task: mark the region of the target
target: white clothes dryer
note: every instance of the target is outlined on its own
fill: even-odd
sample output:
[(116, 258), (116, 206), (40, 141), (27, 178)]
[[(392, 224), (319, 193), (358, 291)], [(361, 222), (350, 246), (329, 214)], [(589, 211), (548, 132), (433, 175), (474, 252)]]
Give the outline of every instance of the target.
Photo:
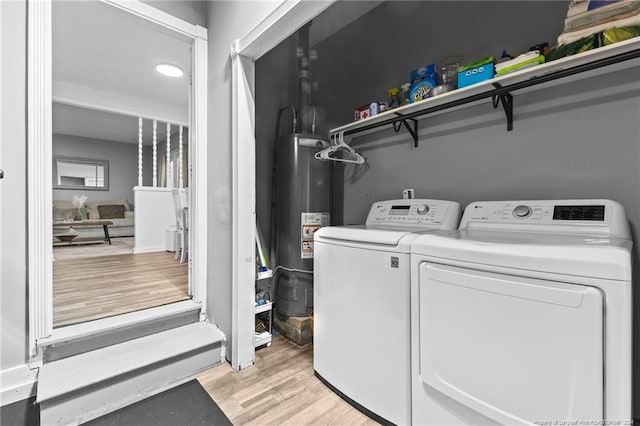
[(465, 209), (459, 230), (418, 236), (412, 243), (411, 323), (412, 359), (412, 420), (414, 425), (481, 424), (590, 424), (603, 421), (631, 422), (632, 305), (632, 243), (627, 219), (622, 205), (610, 200), (474, 202)]
[(459, 204), (451, 201), (416, 199), (404, 199), (377, 202), (372, 205), (365, 226), (323, 227), (314, 235), (314, 369), (317, 376), (342, 398), (381, 423), (410, 424), (410, 417), (410, 242), (421, 232), (443, 229), (456, 229), (459, 218)]

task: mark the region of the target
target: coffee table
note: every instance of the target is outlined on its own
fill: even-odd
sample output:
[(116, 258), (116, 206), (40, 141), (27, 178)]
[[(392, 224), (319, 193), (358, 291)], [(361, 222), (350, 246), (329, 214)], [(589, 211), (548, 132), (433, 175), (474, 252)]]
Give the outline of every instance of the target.
[(71, 228), (78, 227), (102, 226), (104, 233), (104, 242), (108, 242), (109, 245), (111, 245), (111, 241), (108, 228), (109, 225), (113, 225), (113, 222), (108, 220), (86, 220), (82, 221), (69, 221), (53, 222), (53, 227), (56, 228), (67, 227)]

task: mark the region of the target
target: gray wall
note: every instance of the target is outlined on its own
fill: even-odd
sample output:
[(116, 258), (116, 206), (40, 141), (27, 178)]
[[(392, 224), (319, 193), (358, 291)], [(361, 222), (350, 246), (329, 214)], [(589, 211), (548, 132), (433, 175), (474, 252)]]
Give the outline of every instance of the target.
[[(298, 42), (295, 33), (256, 62), (256, 115), (255, 119), (256, 151), (256, 215), (264, 240), (263, 245), (268, 248), (271, 242), (271, 211), (273, 167), (276, 141), (276, 137), (289, 134), (293, 131), (292, 116), (292, 111), (286, 107), (293, 106), (297, 108), (297, 66), (296, 49)], [(278, 111), (284, 107), (280, 115), (280, 123), (278, 123)]]
[(420, 121), (420, 147), (415, 149), (405, 132), (383, 131), (374, 136), (354, 140), (352, 145), (367, 158), (370, 168), (358, 181), (345, 183), (345, 223), (363, 223), (371, 201), (400, 197), (403, 188), (415, 188), (417, 197), (452, 199), (464, 204), (479, 200), (579, 198), (612, 198), (623, 203), (635, 229), (638, 220), (640, 159), (638, 118), (640, 111), (638, 72), (637, 67), (614, 75), (588, 79), (525, 94), (516, 94), (514, 130), (507, 133), (505, 117), (501, 109), (493, 111), (489, 100), (478, 106)]
[[(413, 142), (406, 131), (386, 130), (352, 140), (352, 145), (365, 156), (370, 167), (363, 175), (352, 179), (353, 167), (346, 167), (343, 202), (345, 224), (363, 223), (372, 201), (401, 197), (403, 188), (415, 188), (417, 197), (451, 199), (464, 205), (475, 200), (581, 198), (612, 198), (625, 206), (637, 242), (640, 221), (640, 68), (552, 86), (527, 93), (515, 93), (515, 129), (508, 133), (502, 109), (493, 110), (489, 100), (472, 107), (420, 120), (420, 148), (413, 148)], [(470, 61), (503, 51), (518, 52), (542, 41), (552, 42), (561, 31), (566, 9), (566, 2), (519, 2), (443, 2), (387, 3), (373, 10), (363, 19), (317, 45), (319, 59), (314, 75), (320, 82), (319, 103), (325, 108), (332, 127), (351, 122), (354, 107), (371, 101), (384, 99), (386, 88), (408, 81), (409, 70), (455, 53)], [(635, 291), (634, 383), (636, 396), (640, 391), (640, 292)], [(360, 43), (371, 43), (376, 49), (353, 49)], [(638, 271), (639, 258), (637, 248), (634, 253), (634, 270)], [(640, 412), (640, 398), (635, 398), (636, 417)], [(392, 28), (393, 36), (375, 28)]]
[(232, 42), (245, 35), (272, 12), (279, 2), (275, 1), (216, 1), (208, 4), (208, 18), (207, 22), (210, 33), (208, 45), (208, 114), (209, 150), (208, 207), (209, 211), (208, 260), (209, 267), (207, 309), (213, 320), (225, 334), (227, 338), (227, 358), (230, 359), (233, 342), (232, 329), (232, 234), (231, 211), (232, 204), (231, 155), (231, 108), (232, 102), (230, 48)]
[[(132, 205), (134, 201), (133, 194), (133, 187), (137, 185), (138, 169), (138, 148), (136, 144), (124, 143), (66, 135), (53, 134), (53, 155), (58, 156), (105, 160), (109, 161), (109, 191), (85, 191), (73, 189), (53, 189), (53, 200), (72, 200), (74, 195), (87, 195), (87, 202), (104, 201), (126, 198)], [(146, 159), (150, 169), (151, 161), (143, 153), (143, 160)], [(151, 149), (145, 149), (150, 153)]]
[(202, 26), (207, 28), (207, 1), (177, 0), (142, 0), (142, 2), (150, 5), (167, 13), (177, 17), (190, 23)]
[(353, 120), (353, 112), (356, 107), (378, 100), (386, 100), (386, 89), (408, 83), (411, 70), (432, 63), (439, 63), (449, 57), (461, 57), (463, 62), (471, 62), (491, 55), (499, 57), (503, 49), (513, 54), (525, 51), (531, 46), (546, 41), (552, 46), (562, 29), (568, 2), (562, 1), (416, 1), (393, 1), (383, 3), (314, 47), (318, 53), (318, 60), (314, 63), (313, 79), (318, 81), (319, 90), (314, 101), (326, 110), (329, 127), (333, 128)]
[(1, 238), (0, 283), (0, 372), (24, 364), (28, 358), (27, 297), (27, 288), (26, 267), (27, 263), (26, 224), (27, 217), (26, 180), (26, 123), (25, 119), (26, 107), (26, 1), (15, 1), (13, 2), (0, 2), (0, 63), (2, 67), (0, 86), (1, 97), (0, 120), (0, 157), (2, 162), (0, 166), (5, 172), (5, 178), (1, 180), (0, 223)]

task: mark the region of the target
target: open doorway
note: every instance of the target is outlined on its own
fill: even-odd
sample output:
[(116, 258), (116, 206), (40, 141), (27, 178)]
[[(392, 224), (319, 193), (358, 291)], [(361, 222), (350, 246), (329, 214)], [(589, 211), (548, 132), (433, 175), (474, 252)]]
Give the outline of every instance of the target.
[[(52, 52), (51, 27), (55, 28), (56, 11), (50, 2), (30, 9), (29, 18), (29, 126), (29, 148), (28, 152), (30, 207), (29, 226), (31, 230), (29, 244), (30, 305), (29, 325), (31, 353), (35, 354), (37, 340), (52, 336), (53, 324), (53, 198), (52, 111), (54, 102), (65, 105), (132, 116), (139, 121), (156, 120), (159, 127), (170, 122), (172, 132), (183, 126), (190, 149), (184, 153), (190, 160), (185, 176), (189, 193), (186, 204), (194, 213), (186, 215), (185, 226), (193, 230), (198, 229), (206, 235), (206, 196), (203, 185), (198, 187), (196, 181), (206, 182), (206, 124), (206, 102), (201, 93), (206, 91), (206, 59), (207, 29), (181, 20), (140, 2), (122, 2), (115, 0), (102, 2), (59, 2), (55, 6), (68, 7), (72, 16), (66, 24), (79, 30), (69, 37), (76, 45), (63, 51), (72, 56), (71, 74), (81, 78), (58, 79), (53, 63), (63, 59)], [(153, 63), (149, 63), (147, 51), (164, 54), (172, 41), (182, 43), (188, 53), (184, 72), (187, 90), (179, 89), (184, 100), (179, 104), (166, 101), (168, 83), (158, 86), (151, 77), (132, 84), (125, 81), (133, 75), (143, 75), (144, 65), (155, 66), (163, 55), (152, 56)], [(206, 257), (206, 246), (198, 234), (192, 233), (182, 242), (193, 248), (181, 266), (188, 272), (188, 292), (199, 307), (206, 296), (206, 282), (198, 277), (206, 277), (206, 263), (199, 260)], [(105, 54), (90, 33), (94, 28), (103, 27), (105, 45), (114, 52), (127, 52), (125, 59), (101, 61), (98, 57)], [(162, 227), (161, 243), (138, 250), (150, 252), (152, 247), (164, 249), (166, 227)], [(150, 99), (138, 95), (151, 86), (155, 88)], [(122, 37), (127, 27), (133, 28), (133, 41)], [(132, 185), (136, 188), (145, 188), (138, 166), (139, 181)], [(82, 74), (74, 70), (93, 66), (93, 72)], [(134, 191), (133, 201), (126, 200), (135, 211), (136, 196)], [(171, 202), (168, 214), (175, 218), (174, 206)], [(112, 88), (99, 87), (106, 81), (111, 82)], [(163, 188), (158, 192), (168, 191), (171, 199), (171, 188)], [(134, 139), (139, 135), (139, 129), (133, 129)], [(85, 124), (80, 120), (74, 120), (73, 124)], [(74, 336), (70, 328), (66, 333)], [(158, 159), (163, 151), (158, 150)], [(105, 79), (105, 73), (112, 75)]]
[[(55, 328), (155, 307), (189, 299), (187, 247), (181, 244), (178, 224), (182, 208), (176, 209), (172, 192), (179, 191), (185, 194), (188, 189), (187, 174), (183, 172), (188, 169), (188, 129), (182, 125), (170, 125), (166, 134), (166, 124), (153, 121), (142, 119), (142, 138), (138, 137), (138, 117), (53, 102), (53, 111), (53, 298), (53, 324)], [(138, 186), (139, 138), (142, 142), (142, 185)], [(136, 239), (136, 214), (142, 215), (141, 235)]]
[[(191, 63), (191, 43), (183, 37), (141, 23), (139, 19), (101, 2), (57, 2), (52, 4), (53, 107), (52, 112), (53, 192), (52, 196), (53, 232), (53, 324), (54, 328), (136, 311), (189, 299), (187, 246), (178, 235), (186, 231), (181, 215), (183, 210), (188, 211), (187, 197), (173, 197), (174, 190), (185, 194), (188, 189), (188, 128)], [(158, 66), (173, 67), (167, 75)]]

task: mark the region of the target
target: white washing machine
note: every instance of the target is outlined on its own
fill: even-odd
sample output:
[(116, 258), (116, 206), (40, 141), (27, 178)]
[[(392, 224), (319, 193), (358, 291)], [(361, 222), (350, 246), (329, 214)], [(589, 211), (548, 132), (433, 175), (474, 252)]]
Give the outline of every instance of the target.
[(615, 424), (632, 424), (631, 387), (632, 361), (632, 241), (623, 206), (611, 200), (475, 202), (465, 209), (459, 230), (416, 237), (412, 245), (411, 323), (412, 357), (412, 420), (414, 425), (479, 424), (594, 424), (599, 421), (621, 421)]
[(318, 377), (338, 394), (354, 406), (378, 421), (403, 425), (410, 424), (410, 242), (421, 232), (440, 229), (456, 229), (459, 218), (459, 204), (450, 201), (415, 199), (376, 202), (372, 205), (365, 226), (339, 227), (323, 227), (314, 234), (314, 369)]

